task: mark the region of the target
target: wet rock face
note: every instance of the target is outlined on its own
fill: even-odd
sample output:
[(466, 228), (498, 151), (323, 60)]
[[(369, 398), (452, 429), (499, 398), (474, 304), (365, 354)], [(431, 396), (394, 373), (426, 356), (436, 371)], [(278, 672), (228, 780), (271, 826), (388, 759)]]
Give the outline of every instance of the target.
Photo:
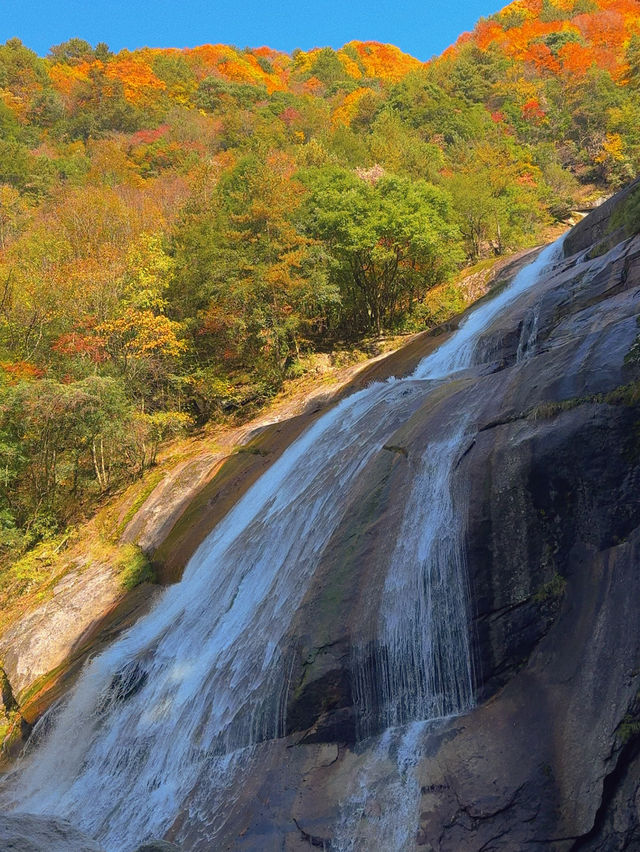
[[(350, 644), (371, 642), (375, 631), (375, 611), (417, 460), (456, 417), (456, 411), (474, 410), (475, 427), (457, 472), (458, 502), (468, 514), (467, 549), (473, 610), (477, 699), (487, 699), (525, 665), (531, 653), (556, 620), (565, 593), (572, 550), (580, 544), (604, 550), (625, 540), (640, 522), (639, 483), (640, 440), (636, 428), (640, 412), (619, 390), (638, 378), (624, 358), (637, 333), (636, 316), (640, 308), (635, 288), (640, 282), (640, 240), (635, 239), (594, 262), (577, 266), (570, 260), (554, 278), (531, 295), (529, 308), (520, 303), (486, 332), (495, 361), (482, 374), (448, 386), (430, 398), (369, 465), (324, 556), (314, 584), (285, 642), (297, 649), (287, 719), (287, 732), (313, 732), (314, 740), (332, 740), (339, 728), (342, 742), (352, 742), (355, 735)], [(537, 333), (522, 358), (525, 317), (535, 310)]]
[(7, 722), (11, 713), (17, 709), (17, 704), (14, 697), (11, 686), (4, 669), (0, 668), (0, 725)]
[[(0, 849), (4, 852), (104, 852), (104, 848), (64, 820), (29, 814), (0, 815)], [(181, 846), (159, 839), (147, 842), (136, 848), (135, 852), (180, 852)]]
[[(385, 814), (385, 791), (395, 783), (394, 766), (378, 755), (376, 743), (360, 741), (356, 700), (357, 666), (373, 667), (381, 596), (418, 460), (465, 415), (470, 416), (468, 437), (454, 463), (454, 503), (464, 517), (477, 707), (430, 732), (416, 768), (417, 804), (408, 817), (416, 851), (453, 852), (532, 850), (536, 852), (621, 852), (640, 848), (640, 571), (640, 374), (624, 360), (638, 332), (640, 305), (640, 237), (622, 242), (605, 254), (584, 262), (585, 241), (607, 230), (602, 211), (576, 235), (574, 256), (496, 319), (481, 344), (484, 362), (424, 397), (371, 459), (346, 501), (342, 520), (326, 546), (312, 583), (281, 645), (289, 676), (284, 738), (260, 743), (229, 793), (222, 820), (216, 803), (194, 797), (167, 835), (194, 852), (216, 848), (247, 852), (298, 852), (311, 848), (368, 850), (381, 847), (375, 827)], [(364, 777), (372, 795), (363, 801), (353, 847), (335, 839), (344, 804)], [(115, 674), (108, 700), (127, 701), (144, 682), (144, 669), (134, 665)], [(376, 766), (371, 779), (361, 774), (367, 766)]]
[[(640, 475), (634, 432), (640, 413), (637, 407), (622, 407), (588, 403), (533, 425), (516, 423), (495, 428), (495, 435), (482, 434), (469, 461), (472, 487), (472, 515), (468, 541), (475, 624), (479, 699), (489, 697), (526, 663), (532, 650), (555, 622), (563, 600), (577, 549), (589, 547), (599, 554), (627, 540), (640, 523), (640, 505), (637, 498)], [(485, 490), (485, 500), (477, 491)]]

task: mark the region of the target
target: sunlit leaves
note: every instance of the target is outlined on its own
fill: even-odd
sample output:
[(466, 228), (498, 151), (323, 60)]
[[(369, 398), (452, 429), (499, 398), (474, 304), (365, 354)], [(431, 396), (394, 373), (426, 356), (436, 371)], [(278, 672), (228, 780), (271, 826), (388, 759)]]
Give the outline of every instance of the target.
[(305, 203), (304, 213), (307, 230), (327, 244), (334, 260), (333, 274), (341, 289), (343, 306), (351, 323), (356, 327), (380, 331), (410, 309), (416, 294), (445, 279), (459, 259), (456, 242), (458, 234), (450, 222), (449, 198), (444, 192), (422, 181), (413, 182), (389, 176), (369, 180), (339, 168), (309, 171), (304, 180), (312, 193)]

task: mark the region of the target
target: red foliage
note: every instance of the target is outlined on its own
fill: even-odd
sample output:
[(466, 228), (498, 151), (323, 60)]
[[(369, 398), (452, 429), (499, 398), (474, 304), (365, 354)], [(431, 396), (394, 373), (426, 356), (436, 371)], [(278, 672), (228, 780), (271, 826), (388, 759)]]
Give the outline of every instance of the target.
[(9, 385), (14, 385), (21, 381), (34, 381), (44, 377), (44, 371), (32, 363), (27, 361), (19, 361), (17, 362), (0, 362), (0, 367), (7, 375), (7, 381)]
[(155, 129), (144, 129), (136, 132), (131, 135), (131, 141), (132, 145), (145, 144), (152, 144), (165, 136), (170, 127), (168, 124), (163, 124)]
[(295, 108), (290, 106), (285, 109), (279, 116), (280, 120), (282, 121), (289, 127), (301, 118), (301, 113)]
[(526, 101), (522, 107), (522, 113), (525, 118), (529, 120), (532, 119), (541, 119), (545, 118), (546, 114), (542, 108), (537, 98), (531, 98)]
[(52, 345), (52, 349), (62, 355), (69, 357), (76, 356), (85, 357), (95, 363), (100, 363), (105, 361), (108, 357), (104, 347), (104, 341), (101, 337), (94, 335), (89, 335), (74, 331), (60, 336)]

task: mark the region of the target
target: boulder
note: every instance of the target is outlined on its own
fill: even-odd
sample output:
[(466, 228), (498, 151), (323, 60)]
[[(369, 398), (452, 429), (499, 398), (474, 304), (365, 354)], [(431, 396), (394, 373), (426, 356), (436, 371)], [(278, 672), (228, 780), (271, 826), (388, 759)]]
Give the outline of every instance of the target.
[(89, 837), (76, 829), (68, 821), (30, 814), (19, 814), (0, 815), (0, 848), (5, 852), (104, 852), (103, 848)]

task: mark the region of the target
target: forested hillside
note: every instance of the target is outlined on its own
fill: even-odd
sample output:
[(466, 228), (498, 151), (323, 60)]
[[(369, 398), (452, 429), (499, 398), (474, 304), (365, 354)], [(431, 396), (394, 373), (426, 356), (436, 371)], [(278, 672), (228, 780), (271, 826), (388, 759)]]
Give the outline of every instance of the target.
[[(77, 39), (56, 46), (42, 59), (13, 38), (0, 48), (0, 555), (5, 561), (78, 520), (95, 502), (153, 464), (161, 440), (268, 399), (287, 377), (304, 372), (307, 354), (389, 331), (424, 329), (441, 318), (425, 295), (435, 286), (448, 284), (463, 265), (538, 242), (545, 227), (569, 217), (571, 210), (621, 186), (640, 171), (640, 7), (634, 0), (517, 0), (426, 65), (388, 45), (354, 42), (337, 51), (326, 48), (291, 54), (218, 45), (182, 50), (145, 49), (117, 54)], [(455, 286), (444, 293), (456, 305)]]

